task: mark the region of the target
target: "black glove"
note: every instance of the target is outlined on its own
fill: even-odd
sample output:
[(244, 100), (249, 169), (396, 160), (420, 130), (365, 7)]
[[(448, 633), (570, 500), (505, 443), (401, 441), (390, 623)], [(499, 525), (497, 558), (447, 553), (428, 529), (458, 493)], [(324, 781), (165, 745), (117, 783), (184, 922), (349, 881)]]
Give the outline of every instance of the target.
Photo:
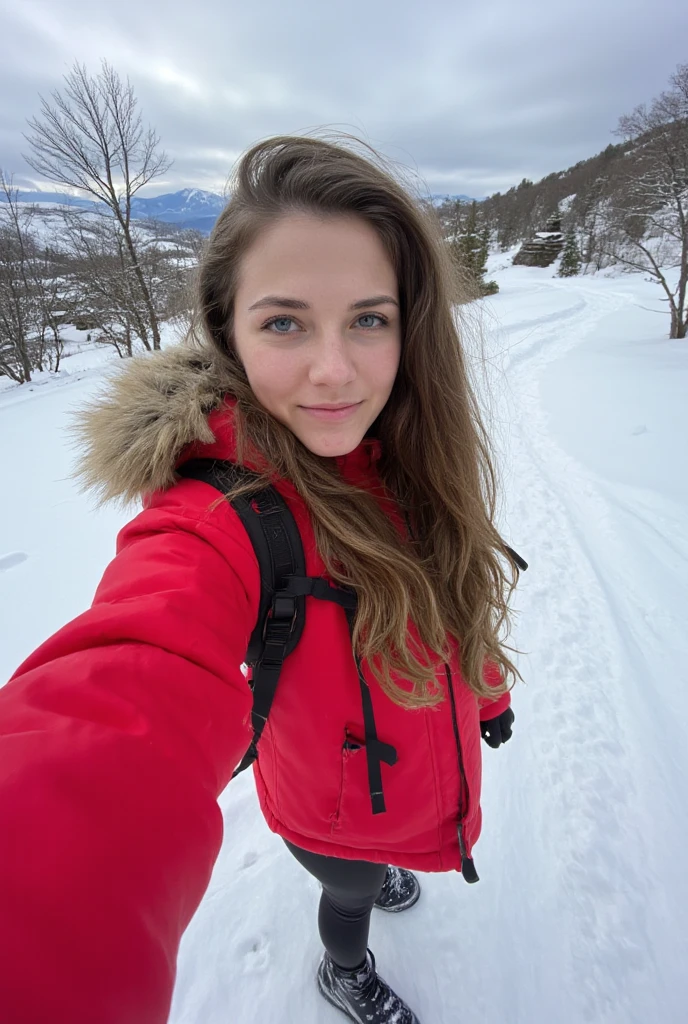
[(482, 737), (489, 746), (496, 749), (503, 743), (507, 742), (512, 737), (512, 727), (515, 717), (513, 710), (509, 707), (497, 717), (487, 720), (481, 722), (480, 725)]

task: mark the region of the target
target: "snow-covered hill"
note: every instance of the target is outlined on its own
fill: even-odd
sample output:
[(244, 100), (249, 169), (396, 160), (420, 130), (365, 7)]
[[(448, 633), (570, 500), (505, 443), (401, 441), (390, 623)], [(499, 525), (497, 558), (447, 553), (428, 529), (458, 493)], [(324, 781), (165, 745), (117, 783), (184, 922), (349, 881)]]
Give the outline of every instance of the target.
[[(132, 202), (132, 216), (137, 219), (152, 219), (186, 228), (194, 228), (208, 235), (227, 200), (215, 193), (193, 188), (153, 197), (143, 197), (135, 196)], [(100, 212), (105, 209), (104, 204), (80, 197), (76, 197), (57, 192), (27, 191), (19, 191), (18, 197), (21, 203), (35, 204), (41, 212), (65, 205)], [(6, 201), (5, 196), (0, 192), (0, 202)]]
[[(484, 747), (484, 834), (474, 853), (482, 882), (469, 888), (457, 874), (422, 876), (423, 898), (406, 914), (373, 916), (371, 943), (381, 972), (416, 1009), (423, 1024), (678, 1024), (685, 1020), (685, 966), (688, 956), (688, 881), (684, 866), (688, 832), (688, 747), (683, 736), (688, 715), (688, 585), (688, 343), (665, 341), (667, 324), (654, 287), (638, 277), (555, 279), (550, 269), (498, 268), (505, 260), (494, 257), (489, 275), (499, 280), (500, 294), (482, 304), (485, 357), (472, 356), (501, 460), (504, 485), (501, 532), (531, 564), (518, 586), (515, 642), (527, 686), (516, 689), (514, 740), (497, 752)], [(320, 999), (313, 978), (320, 950), (316, 926), (318, 889), (266, 827), (257, 806), (252, 777), (245, 772), (222, 795), (226, 839), (207, 894), (183, 941), (171, 1024), (274, 1021), (283, 1024), (337, 1024), (343, 1017)], [(103, 371), (88, 350), (64, 360), (64, 374), (44, 384), (11, 388), (0, 394), (0, 431), (4, 441), (5, 501), (0, 509), (0, 614), (3, 625), (0, 677), (4, 679), (41, 640), (88, 605), (126, 515), (111, 509), (95, 513), (69, 480), (71, 454), (63, 430), (69, 410), (95, 392)]]

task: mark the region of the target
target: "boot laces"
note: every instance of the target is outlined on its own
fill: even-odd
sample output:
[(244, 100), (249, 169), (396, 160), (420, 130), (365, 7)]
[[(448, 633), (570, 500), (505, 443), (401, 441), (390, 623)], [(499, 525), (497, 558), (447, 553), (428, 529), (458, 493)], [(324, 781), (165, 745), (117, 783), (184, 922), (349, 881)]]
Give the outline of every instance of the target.
[(399, 895), (406, 895), (407, 891), (406, 880), (400, 869), (390, 866), (387, 870), (387, 874), (383, 888), (392, 893)]
[(364, 1010), (367, 1002), (369, 1008), (377, 1009), (380, 999), (386, 995), (386, 1000), (382, 1010), (388, 1011), (395, 1007), (398, 1000), (387, 986), (382, 983), (371, 961), (367, 957), (366, 964), (348, 984), (355, 990), (356, 995), (361, 1001)]

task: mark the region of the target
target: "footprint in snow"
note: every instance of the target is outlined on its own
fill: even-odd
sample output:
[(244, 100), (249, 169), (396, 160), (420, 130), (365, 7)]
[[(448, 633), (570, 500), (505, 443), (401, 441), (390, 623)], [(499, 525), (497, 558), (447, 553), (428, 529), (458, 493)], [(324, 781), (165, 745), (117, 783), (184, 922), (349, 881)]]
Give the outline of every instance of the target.
[(21, 552), (12, 552), (0, 557), (0, 572), (8, 570), (15, 567), (28, 559), (28, 554)]
[(244, 856), (239, 866), (241, 871), (242, 870), (249, 868), (255, 864), (259, 860), (258, 854), (254, 851), (248, 851)]
[(236, 951), (243, 960), (243, 968), (245, 972), (262, 972), (268, 968), (270, 959), (269, 952), (269, 943), (265, 935), (259, 935), (258, 936), (248, 937), (239, 942), (236, 947)]

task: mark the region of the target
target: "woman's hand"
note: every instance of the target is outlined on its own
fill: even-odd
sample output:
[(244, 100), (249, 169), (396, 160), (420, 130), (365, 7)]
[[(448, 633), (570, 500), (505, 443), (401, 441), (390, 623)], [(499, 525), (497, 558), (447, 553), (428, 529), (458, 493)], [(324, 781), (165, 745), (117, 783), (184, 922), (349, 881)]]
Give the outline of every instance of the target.
[(503, 712), (495, 718), (489, 719), (481, 722), (480, 725), (482, 737), (489, 746), (496, 749), (503, 743), (507, 742), (512, 737), (512, 727), (515, 717), (513, 710), (509, 707)]

